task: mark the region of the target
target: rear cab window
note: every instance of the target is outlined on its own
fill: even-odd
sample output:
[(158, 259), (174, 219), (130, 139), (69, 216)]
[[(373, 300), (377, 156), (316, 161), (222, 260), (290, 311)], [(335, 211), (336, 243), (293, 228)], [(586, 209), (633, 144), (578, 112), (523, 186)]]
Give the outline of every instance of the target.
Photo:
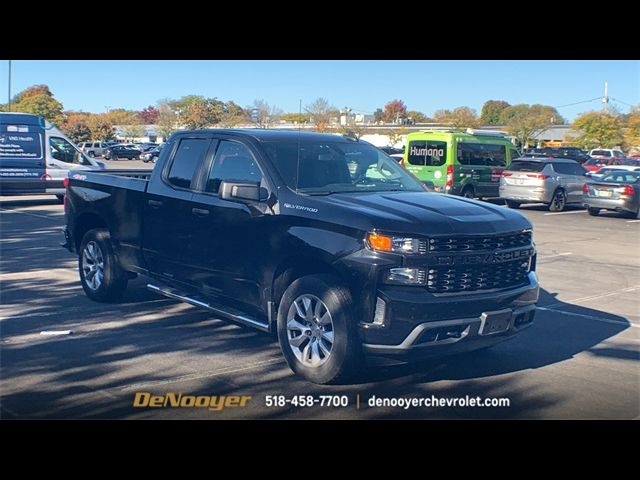
[(166, 179), (169, 183), (175, 187), (186, 189), (190, 188), (196, 172), (202, 161), (208, 149), (210, 143), (210, 139), (204, 138), (183, 138), (180, 142), (177, 148), (170, 166)]

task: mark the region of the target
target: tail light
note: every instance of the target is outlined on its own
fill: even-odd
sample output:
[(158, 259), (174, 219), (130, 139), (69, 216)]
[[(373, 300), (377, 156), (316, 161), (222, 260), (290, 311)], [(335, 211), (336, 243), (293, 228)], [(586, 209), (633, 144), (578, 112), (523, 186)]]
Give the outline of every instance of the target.
[(511, 172), (503, 171), (502, 174), (503, 177), (507, 177), (512, 176), (512, 173)]
[(64, 188), (68, 188), (69, 184), (69, 179), (68, 177), (63, 179), (63, 184)]
[(633, 196), (635, 191), (633, 186), (629, 185), (625, 185), (623, 190), (622, 193), (622, 195), (627, 196)]
[(589, 192), (589, 188), (588, 184), (584, 183), (582, 189), (583, 193), (585, 193), (585, 194)]
[(450, 190), (452, 188), (453, 184), (453, 168), (452, 164), (447, 166), (446, 175), (446, 179), (445, 188), (446, 190)]
[(536, 174), (527, 174), (526, 176), (530, 178), (534, 178), (540, 180), (545, 180), (549, 178), (549, 176), (548, 175)]

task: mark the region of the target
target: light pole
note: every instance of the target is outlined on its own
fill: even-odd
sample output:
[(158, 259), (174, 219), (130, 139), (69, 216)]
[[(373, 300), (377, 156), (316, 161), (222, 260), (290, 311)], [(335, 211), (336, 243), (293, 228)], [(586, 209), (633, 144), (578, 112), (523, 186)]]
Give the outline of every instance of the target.
[(11, 93), (12, 73), (12, 60), (9, 60), (8, 63), (8, 110), (10, 113), (11, 109)]

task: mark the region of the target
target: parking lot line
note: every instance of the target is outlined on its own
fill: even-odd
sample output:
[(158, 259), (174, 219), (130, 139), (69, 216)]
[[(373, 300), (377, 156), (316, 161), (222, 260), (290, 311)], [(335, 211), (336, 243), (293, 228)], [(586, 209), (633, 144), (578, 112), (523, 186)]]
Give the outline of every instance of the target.
[(625, 223), (635, 223), (640, 222), (640, 219), (636, 219), (638, 220), (629, 220)]
[(583, 301), (598, 299), (606, 297), (618, 295), (619, 294), (632, 292), (640, 289), (640, 286), (634, 286), (612, 291), (609, 291), (594, 295), (567, 300), (562, 302), (557, 302), (546, 306), (546, 308), (552, 308), (558, 305), (562, 305), (566, 303), (573, 303)]
[(58, 218), (47, 215), (36, 214), (34, 213), (16, 210), (0, 207), (0, 210), (4, 212), (14, 213), (18, 213), (22, 214), (39, 218), (47, 219), (47, 220), (59, 222)]
[(544, 213), (543, 215), (547, 216), (554, 215), (574, 214), (582, 213), (586, 213), (586, 211), (584, 210), (577, 210), (573, 211), (556, 212), (550, 213)]
[(567, 311), (553, 308), (541, 307), (537, 307), (536, 309), (541, 311), (545, 311), (556, 312), (572, 316), (590, 319), (596, 321), (613, 324), (627, 326), (631, 327), (640, 328), (640, 325), (633, 323), (629, 321), (621, 321), (615, 320), (589, 315), (572, 312)]
[(551, 255), (547, 255), (543, 257), (540, 258), (542, 259), (546, 259), (564, 256), (567, 256), (572, 255), (572, 252), (562, 252), (564, 253), (560, 253)]

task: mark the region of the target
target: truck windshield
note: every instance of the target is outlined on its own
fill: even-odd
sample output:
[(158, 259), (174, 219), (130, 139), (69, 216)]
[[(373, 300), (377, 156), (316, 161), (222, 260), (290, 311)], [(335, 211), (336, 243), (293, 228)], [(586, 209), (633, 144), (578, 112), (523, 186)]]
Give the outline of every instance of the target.
[(410, 175), (390, 157), (371, 145), (361, 142), (332, 142), (293, 141), (289, 142), (265, 142), (264, 146), (273, 163), (287, 186), (301, 193), (324, 195), (334, 193), (361, 192), (408, 191), (416, 192), (425, 190), (422, 184)]

